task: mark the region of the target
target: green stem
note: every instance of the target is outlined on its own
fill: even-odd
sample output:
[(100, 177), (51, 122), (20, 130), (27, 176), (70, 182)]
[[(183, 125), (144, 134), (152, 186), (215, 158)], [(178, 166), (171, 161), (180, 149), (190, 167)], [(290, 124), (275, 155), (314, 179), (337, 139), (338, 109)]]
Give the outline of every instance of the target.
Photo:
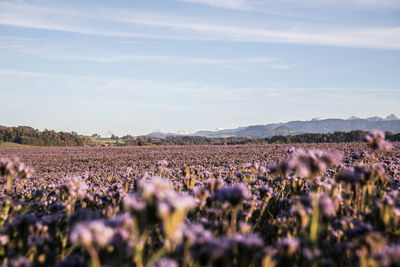
[(315, 195), (313, 199), (313, 206), (314, 206), (311, 220), (310, 233), (310, 238), (311, 242), (315, 244), (318, 238), (318, 232), (319, 216), (318, 197)]
[(234, 207), (232, 211), (231, 219), (230, 223), (229, 232), (228, 230), (228, 235), (232, 235), (236, 232), (237, 224), (237, 219), (238, 211), (239, 207)]
[(137, 267), (142, 267), (144, 266), (143, 261), (143, 254), (146, 241), (147, 237), (147, 231), (145, 231), (140, 237), (134, 249), (134, 256), (133, 260), (136, 266)]
[(91, 245), (87, 245), (86, 248), (86, 249), (90, 256), (91, 257), (91, 261), (90, 266), (93, 267), (101, 267), (101, 264), (99, 259), (98, 254), (95, 248)]

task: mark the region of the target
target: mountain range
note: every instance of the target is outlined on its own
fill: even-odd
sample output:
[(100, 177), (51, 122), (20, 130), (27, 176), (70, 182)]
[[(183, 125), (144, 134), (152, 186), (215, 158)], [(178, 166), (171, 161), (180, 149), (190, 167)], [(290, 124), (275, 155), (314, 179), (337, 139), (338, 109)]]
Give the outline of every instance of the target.
[(305, 133), (326, 133), (340, 131), (347, 132), (355, 130), (368, 130), (377, 129), (394, 133), (400, 133), (400, 119), (393, 114), (389, 114), (385, 119), (377, 116), (364, 119), (354, 116), (347, 119), (323, 119), (315, 118), (309, 121), (292, 121), (285, 123), (276, 123), (261, 125), (255, 125), (244, 127), (240, 127), (233, 129), (228, 129), (212, 131), (199, 131), (193, 134), (183, 134), (169, 133), (153, 132), (147, 135), (153, 137), (164, 138), (168, 136), (193, 136), (216, 137), (245, 137), (262, 138), (280, 135), (293, 135)]

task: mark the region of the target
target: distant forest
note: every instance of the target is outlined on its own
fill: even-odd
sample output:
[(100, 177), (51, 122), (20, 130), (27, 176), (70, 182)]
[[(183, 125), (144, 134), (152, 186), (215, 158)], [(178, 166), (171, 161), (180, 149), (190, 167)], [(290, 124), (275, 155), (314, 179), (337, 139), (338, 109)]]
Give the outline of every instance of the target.
[[(366, 131), (352, 131), (350, 132), (337, 132), (324, 134), (320, 133), (308, 133), (296, 135), (276, 136), (268, 138), (239, 138), (235, 137), (225, 138), (217, 138), (193, 136), (169, 136), (165, 138), (160, 138), (144, 136), (133, 137), (129, 135), (122, 137), (113, 136), (113, 143), (109, 145), (124, 146), (180, 145), (226, 145), (249, 144), (277, 144), (281, 143), (285, 144), (300, 143), (328, 143), (351, 142), (362, 142)], [(8, 127), (0, 126), (0, 142), (11, 142), (25, 145), (38, 146), (86, 146), (95, 145), (90, 137), (79, 135), (73, 132), (56, 132), (53, 130), (48, 130), (40, 131), (31, 127), (26, 126), (12, 127)], [(386, 139), (390, 141), (400, 141), (400, 133), (394, 134), (386, 131)]]
[[(276, 136), (268, 138), (240, 138), (236, 137), (224, 138), (220, 138), (192, 136), (169, 136), (165, 138), (160, 138), (144, 136), (137, 137), (133, 139), (129, 136), (120, 138), (125, 141), (119, 145), (140, 145), (138, 146), (146, 145), (226, 145), (249, 144), (286, 143), (284, 144), (297, 143), (328, 143), (351, 142), (362, 142), (367, 131), (358, 131), (344, 132), (337, 132), (324, 134), (322, 133), (308, 133), (296, 135)], [(386, 139), (392, 141), (400, 141), (400, 134), (394, 134), (386, 131)]]
[(64, 132), (56, 132), (53, 130), (48, 130), (40, 131), (31, 127), (26, 126), (12, 127), (8, 127), (0, 126), (0, 142), (11, 142), (25, 145), (38, 146), (80, 146), (91, 145), (92, 142), (90, 137), (79, 135), (73, 132), (72, 133)]

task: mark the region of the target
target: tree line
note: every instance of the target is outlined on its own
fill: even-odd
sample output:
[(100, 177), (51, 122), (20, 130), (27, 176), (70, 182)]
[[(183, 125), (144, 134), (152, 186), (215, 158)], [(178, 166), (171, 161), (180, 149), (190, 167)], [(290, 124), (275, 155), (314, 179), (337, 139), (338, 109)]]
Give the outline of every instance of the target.
[[(268, 138), (231, 137), (227, 138), (202, 137), (198, 136), (168, 136), (165, 138), (161, 138), (145, 136), (141, 136), (134, 138), (130, 136), (120, 138), (125, 141), (119, 145), (136, 145), (140, 146), (153, 145), (227, 145), (250, 144), (275, 144), (282, 143), (286, 144), (297, 143), (329, 143), (352, 142), (362, 142), (364, 137), (367, 132), (358, 130), (356, 131), (347, 132), (321, 133), (307, 133), (295, 135), (275, 136)], [(386, 131), (386, 139), (390, 141), (400, 141), (400, 133), (394, 134)]]
[[(344, 132), (339, 131), (332, 133), (307, 133), (295, 135), (279, 136), (274, 136), (270, 138), (265, 138), (266, 141), (270, 143), (329, 143), (352, 142), (362, 142), (364, 137), (367, 132), (359, 130), (354, 130), (356, 131)], [(400, 133), (396, 134), (389, 132), (385, 132), (386, 139), (390, 141), (400, 141)]]
[[(193, 136), (168, 136), (165, 138), (161, 138), (145, 136), (140, 136), (136, 137), (129, 135), (121, 137), (121, 138), (114, 136), (113, 140), (117, 140), (114, 145), (125, 146), (144, 146), (167, 145), (229, 145), (252, 144), (271, 144), (314, 143), (328, 143), (351, 142), (362, 142), (366, 132), (358, 130), (349, 132), (319, 133), (307, 133), (295, 135), (277, 136), (266, 138), (234, 137), (225, 138)], [(81, 146), (94, 145), (91, 138), (87, 136), (79, 135), (74, 132), (56, 132), (53, 130), (48, 130), (40, 131), (31, 127), (26, 126), (10, 127), (0, 126), (0, 142), (12, 142), (20, 144), (35, 146)], [(400, 133), (394, 134), (390, 132), (386, 132), (386, 139), (390, 141), (400, 141)]]
[(12, 142), (20, 144), (36, 146), (78, 146), (91, 145), (92, 143), (91, 138), (86, 136), (79, 135), (74, 132), (69, 133), (67, 132), (56, 132), (53, 130), (48, 130), (40, 131), (31, 127), (25, 126), (12, 127), (8, 127), (0, 126), (0, 142)]

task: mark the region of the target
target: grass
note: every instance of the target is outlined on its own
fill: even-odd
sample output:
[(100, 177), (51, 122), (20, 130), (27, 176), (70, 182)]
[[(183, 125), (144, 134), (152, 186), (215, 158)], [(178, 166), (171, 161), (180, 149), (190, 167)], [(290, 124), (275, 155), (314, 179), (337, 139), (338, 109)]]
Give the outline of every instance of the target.
[(20, 143), (8, 142), (0, 142), (0, 147), (28, 147), (28, 145), (18, 144)]
[(93, 143), (96, 144), (106, 143), (115, 144), (118, 140), (120, 144), (125, 142), (121, 139), (117, 140), (116, 139), (96, 137), (91, 137)]

